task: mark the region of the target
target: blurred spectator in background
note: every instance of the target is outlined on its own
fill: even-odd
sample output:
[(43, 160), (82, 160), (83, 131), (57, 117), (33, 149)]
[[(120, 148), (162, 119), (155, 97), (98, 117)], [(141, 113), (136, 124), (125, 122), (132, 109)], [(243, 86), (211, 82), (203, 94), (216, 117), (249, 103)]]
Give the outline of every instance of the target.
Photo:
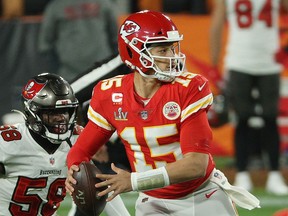
[(45, 7), (50, 0), (1, 0), (0, 5), (2, 9), (0, 12), (1, 18), (0, 27), (1, 31), (0, 38), (0, 57), (1, 79), (0, 92), (6, 92), (0, 95), (0, 123), (13, 123), (23, 121), (23, 117), (15, 113), (10, 113), (11, 109), (20, 109), (22, 106), (21, 98), (19, 94), (24, 84), (27, 77), (32, 77), (37, 75), (39, 71), (44, 72), (42, 66), (44, 62), (43, 60), (37, 52), (38, 48), (37, 40), (39, 32), (41, 17)]
[[(47, 6), (45, 10), (39, 38), (39, 51), (43, 54), (47, 56), (48, 61), (54, 61), (59, 75), (63, 76), (66, 80), (70, 81), (84, 70), (85, 70), (87, 66), (91, 65), (96, 61), (100, 61), (117, 52), (117, 21), (111, 0), (52, 0)], [(49, 72), (56, 72), (54, 68), (48, 68)]]
[[(42, 15), (46, 6), (49, 5), (47, 4), (53, 0), (1, 0), (0, 3), (0, 16), (8, 19), (28, 15), (28, 16), (33, 15)], [(116, 16), (119, 15), (128, 14), (135, 11), (138, 11), (138, 3), (142, 1), (128, 0), (106, 0), (111, 2), (112, 3)], [(161, 0), (157, 0), (158, 2), (163, 1)], [(154, 3), (155, 5), (155, 0)]]
[[(279, 95), (279, 91), (281, 66), (275, 59), (275, 55), (280, 46), (278, 35), (279, 32), (278, 21), (280, 5), (280, 0), (216, 0), (212, 18), (212, 23), (210, 40), (212, 64), (217, 68), (220, 57), (221, 40), (222, 30), (227, 16), (229, 34), (224, 67), (227, 72), (227, 92), (229, 96), (229, 101), (236, 118), (236, 125), (234, 138), (235, 146), (236, 165), (238, 172), (235, 177), (235, 185), (243, 187), (248, 190), (252, 190), (253, 186), (249, 173), (247, 170), (248, 161), (251, 151), (257, 143), (261, 144), (262, 150), (266, 150), (269, 160), (269, 168), (270, 170), (266, 184), (266, 191), (279, 195), (284, 195), (288, 194), (288, 188), (279, 170), (280, 143), (277, 122)], [(288, 10), (288, 0), (283, 0), (283, 4)], [(213, 72), (217, 73), (217, 69)]]

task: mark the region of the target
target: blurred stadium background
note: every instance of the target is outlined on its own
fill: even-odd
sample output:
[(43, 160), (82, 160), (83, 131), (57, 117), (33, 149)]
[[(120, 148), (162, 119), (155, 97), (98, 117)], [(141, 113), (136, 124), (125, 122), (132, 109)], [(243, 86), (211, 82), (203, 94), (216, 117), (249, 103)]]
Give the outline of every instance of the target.
[[(0, 38), (0, 66), (1, 70), (0, 101), (0, 123), (3, 123), (5, 117), (12, 120), (13, 116), (4, 116), (13, 108), (20, 109), (20, 92), (26, 81), (27, 77), (31, 77), (41, 72), (42, 60), (37, 54), (37, 41), (41, 19), (40, 15), (31, 17), (22, 17), (18, 19), (6, 20), (0, 20), (0, 27), (1, 31)], [(184, 34), (184, 40), (181, 45), (185, 54), (187, 55), (187, 69), (192, 72), (205, 74), (209, 68), (209, 46), (208, 42), (210, 21), (210, 15), (173, 14), (169, 14), (179, 28), (180, 32)], [(281, 209), (288, 208), (288, 197), (273, 196), (264, 192), (264, 184), (267, 174), (263, 169), (263, 163), (258, 164), (255, 160), (251, 167), (251, 172), (253, 181), (256, 187), (253, 193), (260, 199), (262, 208), (252, 212), (241, 209), (239, 209), (240, 216), (271, 216)], [(213, 129), (214, 136), (213, 153), (216, 157), (216, 162), (218, 166), (227, 176), (231, 183), (233, 182), (235, 170), (233, 164), (233, 155), (234, 151), (232, 142), (233, 128), (233, 124), (227, 124), (221, 127)], [(282, 159), (281, 158), (282, 171), (288, 183), (288, 62), (282, 74), (281, 99), (279, 119), (279, 128), (281, 135)], [(281, 27), (279, 32), (282, 47), (288, 48), (288, 15), (282, 15), (280, 22)], [(138, 193), (128, 193), (122, 195), (123, 199), (132, 215), (134, 215), (134, 203)], [(71, 206), (71, 197), (68, 195), (58, 211), (58, 216), (66, 216)], [(227, 36), (225, 31), (223, 46), (225, 44)], [(123, 16), (118, 20), (124, 20)], [(214, 90), (212, 83), (211, 88)], [(287, 211), (284, 215), (288, 215)], [(222, 57), (224, 53), (224, 48), (223, 50)]]

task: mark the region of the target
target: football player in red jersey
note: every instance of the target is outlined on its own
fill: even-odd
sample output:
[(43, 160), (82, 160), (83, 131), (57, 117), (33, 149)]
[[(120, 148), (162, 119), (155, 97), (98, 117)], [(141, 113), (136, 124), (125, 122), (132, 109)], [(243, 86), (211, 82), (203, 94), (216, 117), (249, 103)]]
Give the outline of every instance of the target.
[[(212, 135), (206, 113), (213, 101), (213, 97), (207, 80), (203, 76), (184, 71), (185, 65), (185, 56), (180, 50), (180, 42), (182, 38), (175, 25), (169, 17), (159, 12), (147, 11), (142, 11), (129, 16), (120, 27), (118, 38), (119, 51), (122, 60), (135, 72), (127, 75), (121, 75), (101, 81), (95, 86), (88, 113), (89, 121), (76, 143), (71, 149), (67, 157), (67, 162), (69, 169), (66, 181), (66, 189), (71, 193), (76, 182), (72, 175), (74, 171), (78, 170), (78, 164), (83, 161), (88, 161), (116, 130), (124, 145), (132, 169), (131, 173), (117, 167), (113, 164), (111, 166), (116, 175), (100, 174), (96, 176), (106, 181), (96, 184), (96, 187), (108, 185), (108, 189), (100, 193), (99, 196), (112, 192), (106, 201), (110, 201), (118, 194), (131, 191), (139, 191), (139, 197), (136, 203), (136, 215), (157, 215), (170, 214), (183, 216), (188, 215), (215, 215), (215, 210), (217, 215), (237, 215), (232, 199), (243, 207), (251, 209), (259, 205), (259, 201), (246, 191), (231, 187), (224, 175), (216, 169), (210, 152)], [(235, 197), (226, 195), (231, 190), (237, 194)]]

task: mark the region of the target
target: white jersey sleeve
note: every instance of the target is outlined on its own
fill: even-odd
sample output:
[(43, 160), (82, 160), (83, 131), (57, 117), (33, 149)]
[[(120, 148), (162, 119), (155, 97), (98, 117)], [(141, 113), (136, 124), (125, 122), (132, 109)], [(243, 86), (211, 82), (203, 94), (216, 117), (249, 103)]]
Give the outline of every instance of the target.
[(243, 1), (235, 0), (226, 0), (226, 12), (229, 25), (229, 33), (225, 61), (225, 68), (228, 69), (241, 70), (239, 71), (257, 75), (280, 73), (281, 69), (281, 65), (276, 62), (274, 58), (275, 54), (279, 47), (278, 22), (280, 0), (272, 0), (274, 1), (266, 0), (247, 0)]
[(70, 148), (66, 142), (63, 142), (53, 154), (48, 154), (40, 145), (35, 142), (25, 124), (20, 124), (13, 126), (4, 126), (0, 127), (0, 162), (4, 164), (6, 172), (4, 176), (0, 176), (0, 183), (1, 187), (0, 196), (0, 216), (21, 215), (27, 215), (31, 216), (44, 215), (51, 215), (55, 212), (66, 195), (65, 186), (65, 180), (67, 172), (66, 161), (66, 156)]

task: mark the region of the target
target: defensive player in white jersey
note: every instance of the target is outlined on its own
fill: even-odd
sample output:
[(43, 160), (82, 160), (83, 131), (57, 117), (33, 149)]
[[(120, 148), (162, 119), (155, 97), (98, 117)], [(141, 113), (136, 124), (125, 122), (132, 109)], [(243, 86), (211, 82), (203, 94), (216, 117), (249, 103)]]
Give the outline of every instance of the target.
[[(77, 140), (81, 127), (75, 125), (76, 110), (78, 106), (78, 102), (70, 85), (61, 76), (45, 73), (31, 78), (23, 89), (22, 96), (24, 107), (24, 111), (23, 116), (26, 123), (21, 123), (11, 126), (0, 126), (0, 183), (1, 187), (0, 196), (0, 216), (7, 216), (11, 215), (16, 216), (25, 215), (34, 216), (41, 215), (45, 216), (54, 215), (66, 195), (65, 185), (65, 181), (67, 173), (66, 158), (68, 152), (71, 146)], [(107, 204), (108, 215), (129, 215), (119, 196), (116, 203)], [(110, 205), (117, 205), (111, 208)]]
[[(278, 36), (279, 32), (278, 23), (280, 4), (281, 0), (215, 0), (215, 7), (213, 13), (210, 39), (212, 64), (216, 67), (219, 65), (222, 31), (226, 17), (228, 21), (228, 39), (224, 64), (224, 68), (227, 72), (227, 92), (231, 106), (235, 114), (236, 118), (235, 139), (234, 137), (235, 146), (236, 166), (238, 170), (235, 180), (235, 185), (244, 187), (248, 190), (252, 190), (253, 185), (247, 170), (247, 160), (254, 146), (260, 143), (262, 150), (265, 149), (268, 155), (270, 171), (266, 185), (267, 191), (275, 194), (282, 195), (288, 194), (288, 188), (279, 170), (279, 165), (280, 145), (277, 124), (279, 93), (279, 83), (280, 79), (281, 65), (276, 61), (275, 56), (280, 47)], [(288, 0), (282, 0), (283, 5), (288, 9)]]
[(31, 79), (23, 89), (22, 96), (24, 107), (24, 113), (25, 123), (18, 124), (11, 126), (1, 126), (0, 131), (0, 162), (3, 168), (0, 180), (1, 189), (0, 194), (0, 215), (6, 216), (13, 215), (53, 215), (58, 208), (66, 193), (64, 185), (67, 170), (65, 157), (70, 149), (71, 143), (75, 142), (77, 136), (71, 136), (74, 130), (76, 113), (78, 102), (70, 86), (65, 80), (58, 76), (50, 74), (42, 74)]
[(147, 11), (142, 11), (129, 16), (120, 27), (118, 38), (119, 53), (122, 59), (134, 72), (127, 75), (121, 75), (101, 81), (95, 86), (88, 113), (89, 121), (76, 143), (71, 149), (67, 157), (67, 162), (69, 169), (66, 185), (67, 190), (71, 193), (76, 182), (72, 175), (81, 161), (90, 159), (95, 152), (103, 145), (116, 130), (124, 145), (133, 172), (131, 173), (117, 167), (113, 163), (111, 167), (117, 173), (113, 175), (102, 174), (96, 176), (106, 181), (96, 184), (96, 188), (102, 185), (110, 185), (108, 189), (98, 194), (100, 196), (112, 192), (107, 200), (111, 201), (117, 194), (130, 191), (141, 191), (136, 204), (136, 215), (177, 215), (181, 216), (202, 215), (238, 215), (232, 201), (223, 188), (223, 187), (238, 194), (232, 199), (239, 204), (239, 198), (244, 201), (241, 206), (251, 209), (259, 205), (259, 201), (249, 193), (231, 187), (222, 173), (216, 170), (210, 151), (212, 135), (206, 113), (212, 103), (213, 99), (207, 79), (199, 75), (183, 71), (185, 64), (185, 55), (180, 52), (180, 42), (183, 36), (179, 34), (176, 26), (169, 17), (159, 12)]

